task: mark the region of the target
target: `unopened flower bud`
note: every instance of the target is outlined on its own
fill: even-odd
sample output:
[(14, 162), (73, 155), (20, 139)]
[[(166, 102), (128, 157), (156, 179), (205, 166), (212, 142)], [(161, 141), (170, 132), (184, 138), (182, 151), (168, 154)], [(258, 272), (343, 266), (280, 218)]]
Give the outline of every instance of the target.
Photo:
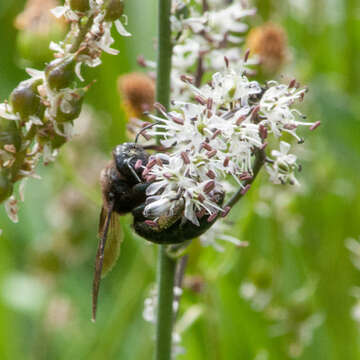
[(85, 12), (89, 10), (90, 9), (89, 0), (70, 0), (69, 3), (72, 10), (81, 12)]
[(40, 98), (36, 88), (41, 83), (41, 79), (33, 82), (25, 81), (20, 83), (13, 91), (10, 96), (10, 101), (14, 111), (14, 113), (19, 113), (22, 118), (25, 118), (36, 113), (39, 109), (40, 105)]
[(0, 174), (0, 202), (6, 201), (5, 200), (9, 197), (10, 197), (13, 191), (13, 185), (9, 179), (7, 172), (3, 171)]
[(45, 71), (46, 76), (49, 86), (53, 90), (59, 90), (70, 86), (70, 84), (74, 81), (75, 77), (75, 66), (76, 62), (74, 56), (63, 59), (57, 59), (51, 62), (47, 67)]
[(64, 122), (71, 121), (77, 118), (80, 114), (84, 97), (85, 91), (82, 89), (77, 89), (72, 92), (66, 93), (60, 95), (59, 104), (55, 118), (57, 122)]
[(114, 21), (118, 19), (123, 15), (124, 9), (124, 4), (122, 0), (108, 0), (105, 4), (106, 13), (105, 16), (105, 21)]

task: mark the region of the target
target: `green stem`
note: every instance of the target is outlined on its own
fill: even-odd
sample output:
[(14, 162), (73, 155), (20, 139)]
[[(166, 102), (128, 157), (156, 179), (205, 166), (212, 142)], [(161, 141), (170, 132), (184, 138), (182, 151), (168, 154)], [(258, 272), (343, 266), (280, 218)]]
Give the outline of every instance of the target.
[(85, 37), (93, 24), (94, 18), (94, 14), (87, 19), (86, 23), (81, 26), (80, 30), (71, 47), (69, 52), (71, 53), (75, 53), (79, 48)]
[(157, 102), (161, 103), (165, 108), (169, 109), (170, 95), (170, 80), (171, 64), (172, 48), (171, 37), (170, 16), (171, 0), (159, 0), (158, 25), (158, 43), (157, 66), (156, 98)]
[(160, 248), (158, 262), (158, 297), (157, 314), (156, 333), (155, 356), (155, 360), (170, 360), (171, 358), (172, 339), (173, 317), (173, 306), (174, 292), (173, 292), (176, 267), (176, 260), (172, 259), (167, 255), (165, 246), (161, 244)]
[[(156, 334), (155, 355), (155, 360), (171, 360), (173, 316), (173, 301), (174, 295), (173, 291), (176, 268), (176, 260), (170, 258), (167, 254), (165, 245), (160, 245), (158, 260), (157, 276), (158, 288), (158, 296)], [(158, 5), (158, 46), (157, 69), (156, 96), (156, 100), (160, 103), (168, 110), (170, 101), (170, 79), (172, 50), (171, 35), (170, 16), (171, 0), (159, 0)], [(160, 138), (156, 139), (159, 143)]]

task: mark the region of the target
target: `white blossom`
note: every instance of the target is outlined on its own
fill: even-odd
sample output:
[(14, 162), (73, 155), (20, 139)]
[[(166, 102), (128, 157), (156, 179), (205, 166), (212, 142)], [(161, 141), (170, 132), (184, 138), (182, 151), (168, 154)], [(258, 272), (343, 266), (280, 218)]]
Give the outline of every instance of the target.
[(238, 247), (244, 247), (248, 246), (248, 243), (244, 241), (240, 241), (238, 238), (226, 234), (230, 231), (229, 226), (222, 222), (216, 222), (206, 233), (200, 236), (200, 240), (202, 245), (206, 247), (211, 245), (216, 251), (220, 252), (224, 252), (224, 248), (219, 242), (219, 240), (231, 243)]
[[(149, 115), (157, 122), (148, 134), (162, 137), (161, 144), (167, 148), (171, 149), (171, 153), (159, 159), (152, 155), (143, 173), (144, 178), (151, 182), (147, 190), (147, 201), (144, 212), (145, 216), (156, 221), (162, 216), (172, 217), (181, 214), (195, 225), (200, 225), (199, 221), (204, 215), (208, 215), (210, 221), (219, 215), (226, 215), (229, 209), (224, 208), (221, 204), (228, 187), (229, 174), (245, 192), (248, 188), (247, 181), (252, 180), (255, 152), (265, 150), (267, 137), (273, 134), (277, 140), (278, 135), (290, 131), (285, 125), (295, 121), (293, 117), (297, 110), (291, 108), (295, 102), (303, 97), (305, 92), (288, 86), (271, 83), (264, 87), (255, 81), (250, 81), (246, 75), (228, 67), (222, 72), (218, 72), (213, 75), (210, 83), (198, 88), (185, 79), (187, 85), (197, 102), (173, 101), (172, 111), (167, 112), (160, 104), (155, 105), (163, 116)], [(266, 168), (270, 176), (270, 180), (276, 183), (299, 184), (294, 174), (298, 168), (295, 155), (290, 153), (290, 144), (280, 140), (280, 149), (270, 151), (271, 157), (267, 158)], [(273, 121), (275, 112), (282, 112), (281, 124)], [(296, 126), (315, 124), (296, 121)]]
[(266, 118), (263, 122), (269, 129), (269, 131), (273, 132), (278, 138), (282, 132), (286, 132), (292, 135), (300, 142), (302, 141), (295, 131), (298, 126), (312, 126), (315, 124), (298, 121), (297, 118), (302, 118), (304, 117), (298, 110), (291, 107), (294, 103), (301, 101), (308, 89), (302, 89), (298, 90), (295, 86), (287, 86), (283, 84), (278, 84), (275, 80), (268, 83), (271, 85), (265, 92), (260, 102), (260, 113)]
[[(184, 74), (191, 74), (197, 66), (199, 72), (197, 81), (199, 81), (202, 73), (209, 71), (219, 70), (224, 66), (224, 56), (239, 69), (242, 73), (248, 65), (255, 63), (251, 58), (246, 66), (245, 66), (242, 60), (243, 56), (239, 43), (243, 42), (242, 34), (247, 30), (248, 26), (242, 22), (244, 18), (255, 14), (255, 9), (251, 8), (244, 2), (236, 2), (227, 6), (224, 2), (220, 8), (220, 2), (208, 1), (209, 10), (205, 12), (201, 13), (188, 1), (173, 1), (171, 21), (175, 45), (173, 51), (171, 81), (173, 98), (178, 100), (181, 99), (188, 101), (191, 94), (181, 81), (179, 81), (180, 76)], [(188, 15), (185, 17), (181, 10), (187, 8)]]
[(277, 184), (282, 184), (289, 183), (295, 185), (299, 184), (295, 177), (294, 172), (296, 168), (296, 156), (293, 154), (289, 154), (290, 148), (290, 144), (289, 144), (281, 140), (280, 145), (280, 151), (274, 149), (271, 153), (275, 159), (272, 164), (266, 164), (266, 168), (270, 176), (271, 181)]

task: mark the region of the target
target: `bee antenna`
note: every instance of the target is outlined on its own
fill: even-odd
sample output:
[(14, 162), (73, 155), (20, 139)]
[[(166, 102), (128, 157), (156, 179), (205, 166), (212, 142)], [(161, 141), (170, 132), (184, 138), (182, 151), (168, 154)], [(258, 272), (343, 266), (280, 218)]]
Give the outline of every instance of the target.
[(152, 127), (161, 123), (163, 121), (157, 121), (155, 122), (150, 124), (142, 128), (137, 134), (135, 138), (135, 144), (137, 144), (139, 136), (147, 129), (151, 128)]

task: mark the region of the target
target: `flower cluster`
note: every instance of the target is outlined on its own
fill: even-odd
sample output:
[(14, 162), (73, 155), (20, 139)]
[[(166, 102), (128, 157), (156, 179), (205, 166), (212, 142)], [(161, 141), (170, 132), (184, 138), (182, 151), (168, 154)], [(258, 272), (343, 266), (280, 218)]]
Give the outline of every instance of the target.
[[(175, 1), (173, 5), (172, 28), (174, 40), (173, 59), (172, 57), (173, 67), (171, 77), (174, 98), (179, 99), (188, 100), (190, 95), (183, 83), (180, 81), (181, 75), (196, 72), (195, 81), (195, 85), (200, 85), (204, 74), (222, 69), (224, 55), (239, 68), (237, 69), (242, 69), (244, 65), (241, 60), (243, 57), (242, 50), (240, 45), (243, 41), (242, 34), (246, 32), (249, 27), (241, 21), (246, 17), (254, 15), (257, 11), (248, 5), (246, 1), (235, 1), (229, 5), (222, 1), (201, 1), (201, 6), (195, 6), (183, 1)], [(246, 65), (250, 65), (249, 61)]]
[(100, 57), (103, 52), (118, 54), (117, 50), (110, 48), (114, 41), (111, 35), (111, 29), (113, 22), (121, 36), (129, 36), (122, 23), (127, 18), (123, 14), (123, 0), (66, 0), (64, 6), (57, 7), (52, 11), (56, 17), (64, 17), (66, 21), (70, 23), (70, 29), (65, 40), (59, 43), (51, 42), (50, 47), (54, 52), (55, 60), (51, 61), (43, 71), (26, 69), (31, 78), (20, 83), (12, 92), (9, 101), (0, 104), (0, 127), (1, 131), (0, 142), (0, 201), (7, 200), (6, 205), (7, 212), (13, 221), (17, 221), (17, 201), (12, 194), (14, 183), (30, 176), (35, 176), (35, 168), (38, 162), (42, 158), (45, 164), (54, 160), (60, 147), (71, 138), (74, 120), (79, 116), (84, 96), (89, 86), (78, 87), (78, 81), (84, 81), (80, 71), (82, 65), (93, 67), (101, 63)]
[(280, 141), (280, 151), (276, 150), (270, 151), (271, 156), (265, 157), (265, 149), (272, 137), (272, 144), (284, 134), (290, 134), (301, 143), (303, 141), (296, 133), (297, 126), (308, 126), (313, 130), (320, 124), (299, 121), (304, 117), (293, 105), (303, 99), (306, 89), (300, 89), (295, 81), (291, 81), (289, 85), (283, 85), (272, 81), (263, 86), (255, 81), (250, 81), (245, 74), (227, 67), (223, 72), (215, 73), (209, 83), (200, 88), (193, 85), (190, 77), (183, 77), (184, 82), (195, 98), (196, 103), (177, 101), (173, 101), (173, 108), (169, 113), (159, 104), (154, 105), (163, 116), (149, 115), (156, 123), (147, 134), (160, 137), (163, 146), (172, 150), (171, 154), (156, 154), (151, 157), (142, 175), (151, 183), (147, 189), (147, 204), (144, 211), (145, 216), (156, 221), (162, 216), (173, 216), (182, 211), (185, 217), (195, 225), (199, 225), (199, 219), (207, 214), (209, 223), (219, 215), (224, 216), (231, 210), (229, 206), (224, 206), (217, 200), (232, 191), (233, 187), (228, 180), (234, 179), (243, 195), (249, 188), (251, 182), (256, 173), (256, 159), (265, 158), (266, 164), (271, 180), (277, 183), (286, 183), (297, 184), (294, 173), (297, 168), (295, 155), (289, 153), (290, 144)]
[[(256, 60), (243, 61), (244, 56), (241, 45), (244, 41), (241, 35), (248, 30), (248, 26), (242, 22), (245, 17), (255, 15), (256, 9), (249, 6), (246, 1), (235, 1), (230, 5), (225, 1), (205, 1), (173, 0), (172, 5), (171, 20), (173, 45), (171, 83), (172, 98), (187, 101), (191, 98), (191, 93), (181, 80), (181, 76), (185, 74), (189, 75), (195, 73), (195, 84), (199, 87), (205, 74), (221, 70), (223, 66), (223, 60), (225, 56), (239, 70), (243, 70), (246, 65), (248, 72), (252, 72), (247, 66), (255, 64)], [(139, 64), (151, 68), (156, 68), (155, 62), (141, 60)]]
[(223, 246), (219, 242), (219, 240), (227, 242), (232, 244), (240, 248), (246, 247), (250, 244), (245, 241), (241, 241), (237, 238), (231, 235), (227, 235), (230, 233), (231, 227), (227, 224), (223, 222), (216, 222), (207, 232), (200, 236), (200, 241), (203, 247), (212, 246), (217, 252), (224, 252), (225, 250)]

